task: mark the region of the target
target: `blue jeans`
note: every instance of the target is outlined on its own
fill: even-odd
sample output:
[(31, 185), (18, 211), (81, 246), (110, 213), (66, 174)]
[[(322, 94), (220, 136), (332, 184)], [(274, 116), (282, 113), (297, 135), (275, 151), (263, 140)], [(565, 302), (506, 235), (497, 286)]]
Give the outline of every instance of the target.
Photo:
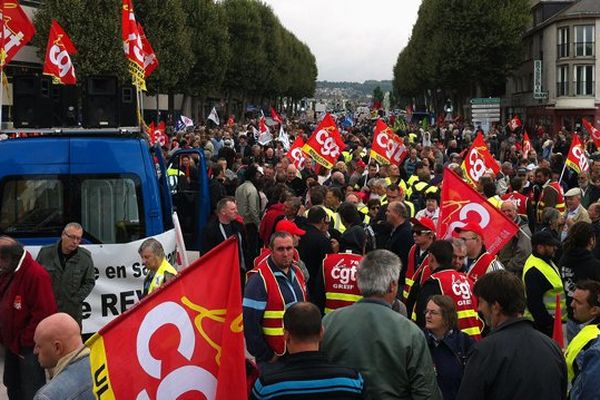
[(37, 357), (33, 352), (33, 348), (29, 347), (21, 348), (21, 354), (15, 354), (5, 347), (5, 358), (3, 382), (7, 388), (8, 398), (11, 400), (32, 400), (35, 394), (46, 382), (46, 378), (44, 370), (39, 364)]

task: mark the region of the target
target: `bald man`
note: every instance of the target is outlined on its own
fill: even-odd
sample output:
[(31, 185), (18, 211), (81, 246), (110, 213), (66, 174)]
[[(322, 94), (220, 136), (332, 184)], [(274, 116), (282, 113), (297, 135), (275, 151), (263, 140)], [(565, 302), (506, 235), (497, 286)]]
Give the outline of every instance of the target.
[(7, 388), (8, 398), (12, 400), (31, 400), (38, 389), (46, 383), (46, 377), (33, 352), (34, 344), (34, 332), (39, 322), (46, 317), (56, 312), (56, 305), (50, 275), (16, 240), (7, 236), (0, 236), (0, 344), (5, 348), (4, 372), (3, 381)]
[(40, 365), (48, 370), (53, 379), (39, 390), (33, 400), (67, 399), (78, 400), (94, 400), (89, 358), (90, 350), (83, 344), (80, 334), (79, 326), (76, 320), (67, 313), (56, 313), (44, 319), (38, 324), (34, 337), (35, 345), (34, 352), (38, 358)]

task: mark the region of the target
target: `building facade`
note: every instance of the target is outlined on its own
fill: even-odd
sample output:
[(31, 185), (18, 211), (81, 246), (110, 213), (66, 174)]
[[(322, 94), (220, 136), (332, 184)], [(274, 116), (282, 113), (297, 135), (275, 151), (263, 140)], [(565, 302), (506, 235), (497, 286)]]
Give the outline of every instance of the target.
[(581, 127), (581, 119), (586, 118), (600, 128), (600, 83), (596, 78), (600, 63), (597, 58), (600, 53), (600, 0), (548, 1), (532, 0), (532, 27), (524, 34), (522, 62), (507, 81), (506, 94), (503, 98), (504, 117), (509, 119), (517, 113), (532, 133), (537, 125), (543, 125), (547, 133), (554, 133), (563, 128), (573, 130)]

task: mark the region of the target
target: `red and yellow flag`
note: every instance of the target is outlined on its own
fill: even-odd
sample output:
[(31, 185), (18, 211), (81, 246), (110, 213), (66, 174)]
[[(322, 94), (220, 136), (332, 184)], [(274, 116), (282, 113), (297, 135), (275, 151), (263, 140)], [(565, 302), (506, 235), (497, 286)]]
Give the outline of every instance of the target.
[(0, 29), (1, 40), (0, 59), (0, 67), (3, 67), (10, 62), (17, 53), (31, 40), (35, 33), (35, 28), (31, 21), (17, 0), (1, 0), (0, 11), (2, 15), (2, 29)]
[(600, 130), (593, 127), (593, 126), (587, 119), (583, 118), (582, 121), (583, 125), (590, 135), (593, 140), (596, 147), (600, 149)]
[(140, 34), (144, 56), (144, 64), (145, 78), (151, 75), (153, 71), (157, 68), (159, 64), (158, 59), (145, 33), (141, 24), (137, 23), (138, 30)]
[(343, 151), (345, 146), (335, 122), (331, 115), (327, 113), (324, 118), (315, 130), (303, 147), (303, 152), (312, 157), (315, 162), (326, 168), (331, 168)]
[(531, 144), (530, 139), (527, 132), (525, 130), (523, 138), (522, 151), (522, 156), (523, 158), (527, 158), (529, 153), (531, 150)]
[(96, 399), (205, 399), (234, 400), (247, 398), (238, 244), (235, 238), (230, 238), (185, 269), (174, 279), (100, 330), (86, 344), (91, 350), (90, 361)]
[(480, 178), (486, 173), (488, 169), (492, 171), (495, 176), (500, 170), (499, 166), (484, 141), (483, 136), (480, 131), (476, 137), (463, 162), (462, 167), (465, 173), (465, 176), (469, 182), (473, 184), (479, 181)]
[(589, 170), (589, 163), (586, 155), (585, 154), (585, 150), (578, 135), (575, 134), (573, 137), (571, 146), (568, 153), (566, 161), (566, 165), (572, 169), (577, 173), (580, 174)]
[(374, 131), (374, 135), (370, 153), (370, 157), (381, 164), (391, 164), (400, 165), (406, 156), (407, 152), (403, 139), (394, 133), (392, 129), (388, 127), (381, 118), (377, 120)]
[(47, 48), (43, 72), (44, 75), (51, 76), (55, 84), (74, 85), (78, 82), (75, 75), (75, 70), (70, 57), (71, 54), (76, 54), (77, 50), (69, 37), (57, 21), (53, 19), (50, 30), (48, 39)]
[(146, 90), (145, 77), (145, 57), (141, 34), (138, 28), (133, 7), (132, 0), (123, 0), (122, 7), (122, 37), (125, 55), (128, 60), (128, 64), (129, 70), (132, 76), (132, 84), (140, 90)]

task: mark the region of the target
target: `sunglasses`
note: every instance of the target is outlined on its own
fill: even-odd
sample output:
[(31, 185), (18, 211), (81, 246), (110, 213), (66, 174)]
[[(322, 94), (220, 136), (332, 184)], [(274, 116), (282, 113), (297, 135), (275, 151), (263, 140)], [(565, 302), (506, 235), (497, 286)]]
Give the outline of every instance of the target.
[(423, 234), (427, 234), (432, 232), (429, 230), (414, 230), (411, 232), (415, 235), (419, 236)]

